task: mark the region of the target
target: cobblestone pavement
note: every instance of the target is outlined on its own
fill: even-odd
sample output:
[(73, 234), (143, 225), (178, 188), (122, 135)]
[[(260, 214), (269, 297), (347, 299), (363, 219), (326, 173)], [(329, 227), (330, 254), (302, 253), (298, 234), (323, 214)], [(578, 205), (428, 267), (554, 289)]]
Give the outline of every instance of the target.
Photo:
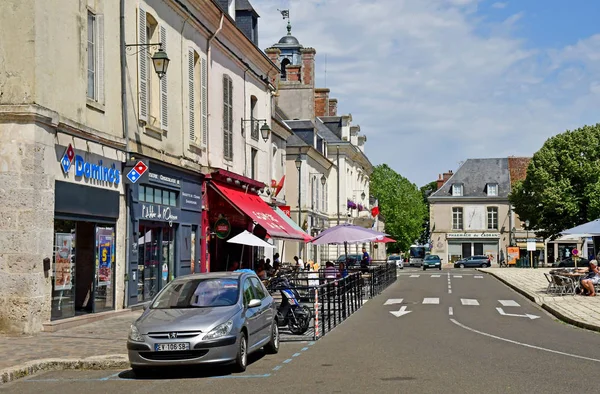
[(130, 324), (141, 315), (142, 311), (136, 311), (79, 326), (54, 332), (41, 332), (35, 335), (25, 336), (14, 336), (0, 335), (0, 370), (22, 364), (28, 361), (51, 358), (70, 359), (81, 359), (93, 356), (120, 354), (127, 354), (126, 341)]
[(515, 289), (553, 314), (561, 319), (573, 324), (590, 329), (600, 331), (600, 296), (596, 297), (587, 297), (576, 295), (559, 296), (545, 293), (549, 283), (545, 278), (544, 273), (549, 273), (550, 268), (529, 269), (525, 268), (488, 268), (478, 270), (491, 274)]

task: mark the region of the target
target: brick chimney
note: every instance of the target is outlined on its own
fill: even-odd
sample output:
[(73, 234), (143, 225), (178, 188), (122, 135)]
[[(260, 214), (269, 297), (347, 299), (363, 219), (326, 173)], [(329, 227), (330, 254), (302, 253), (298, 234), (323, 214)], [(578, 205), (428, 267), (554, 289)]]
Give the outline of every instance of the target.
[(328, 115), (331, 116), (337, 116), (337, 108), (338, 100), (334, 98), (330, 98), (329, 101)]
[(452, 170), (449, 170), (447, 173), (441, 174), (438, 175), (437, 184), (437, 190), (439, 190), (453, 174)]
[(286, 80), (289, 82), (300, 82), (301, 80), (301, 67), (300, 65), (296, 65), (288, 64), (286, 67)]
[(447, 170), (449, 171), (443, 174), (443, 178), (444, 184), (449, 178), (450, 180), (450, 178), (453, 174), (452, 170)]
[(315, 116), (318, 117), (327, 116), (329, 112), (329, 97), (330, 89), (326, 88), (315, 88), (314, 101)]
[(316, 50), (313, 48), (304, 48), (300, 50), (301, 54), (302, 62), (302, 84), (310, 86), (314, 86), (315, 78), (315, 60)]

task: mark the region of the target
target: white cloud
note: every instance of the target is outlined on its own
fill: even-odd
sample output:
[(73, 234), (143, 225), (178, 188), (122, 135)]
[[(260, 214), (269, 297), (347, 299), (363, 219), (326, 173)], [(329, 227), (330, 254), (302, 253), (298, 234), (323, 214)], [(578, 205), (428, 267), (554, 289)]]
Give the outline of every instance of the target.
[(492, 7), (497, 9), (501, 9), (505, 8), (508, 4), (509, 3), (503, 2), (496, 2), (492, 4)]
[(320, 88), (324, 83), (325, 54), (327, 54), (327, 87), (331, 88), (331, 96), (339, 99), (338, 112), (352, 113), (354, 121), (369, 138), (366, 149), (373, 164), (386, 163), (407, 178), (420, 185), (435, 179), (438, 173), (457, 167), (457, 163), (468, 158), (534, 154), (548, 137), (584, 124), (595, 123), (600, 105), (600, 35), (586, 38), (567, 47), (544, 50), (534, 48), (514, 30), (525, 14), (516, 13), (500, 23), (491, 23), (476, 13), (480, 1), (474, 0), (302, 0), (291, 1), (253, 0), (252, 4), (261, 16), (259, 29), (261, 49), (268, 47), (285, 34), (285, 24), (276, 8), (290, 8), (293, 35), (305, 46), (317, 49), (317, 81)]

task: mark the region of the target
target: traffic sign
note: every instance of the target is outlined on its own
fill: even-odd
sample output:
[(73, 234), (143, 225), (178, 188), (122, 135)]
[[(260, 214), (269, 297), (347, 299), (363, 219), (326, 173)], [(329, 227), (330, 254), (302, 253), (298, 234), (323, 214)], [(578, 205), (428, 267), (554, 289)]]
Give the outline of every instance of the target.
[(577, 249), (573, 249), (572, 251), (572, 255), (574, 256), (578, 256), (579, 252)]

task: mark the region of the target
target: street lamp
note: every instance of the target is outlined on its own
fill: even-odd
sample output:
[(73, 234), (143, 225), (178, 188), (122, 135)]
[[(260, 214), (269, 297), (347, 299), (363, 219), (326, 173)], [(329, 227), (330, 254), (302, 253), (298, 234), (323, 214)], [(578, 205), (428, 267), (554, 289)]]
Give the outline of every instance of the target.
[[(527, 241), (526, 245), (528, 245), (529, 239), (529, 229), (530, 221), (526, 219), (525, 224), (527, 232), (526, 238), (527, 236)], [(528, 251), (530, 266), (532, 268), (533, 268), (533, 264), (532, 255), (531, 251)]]
[(145, 47), (145, 51), (153, 47), (158, 47), (158, 50), (153, 54), (152, 59), (154, 69), (160, 80), (166, 74), (170, 60), (165, 52), (162, 47), (162, 43), (149, 43), (147, 44), (126, 44), (125, 46), (127, 51), (131, 51), (135, 47)]
[(302, 225), (301, 220), (301, 172), (302, 160), (301, 155), (298, 155), (296, 159), (295, 160), (295, 164), (298, 171), (298, 224), (301, 228)]
[(269, 138), (271, 131), (266, 119), (243, 119), (242, 117), (241, 121), (242, 125), (242, 129), (241, 131), (243, 136), (245, 135), (245, 131), (244, 122), (264, 122), (262, 126), (260, 127), (260, 131), (262, 139), (266, 142), (270, 139)]

